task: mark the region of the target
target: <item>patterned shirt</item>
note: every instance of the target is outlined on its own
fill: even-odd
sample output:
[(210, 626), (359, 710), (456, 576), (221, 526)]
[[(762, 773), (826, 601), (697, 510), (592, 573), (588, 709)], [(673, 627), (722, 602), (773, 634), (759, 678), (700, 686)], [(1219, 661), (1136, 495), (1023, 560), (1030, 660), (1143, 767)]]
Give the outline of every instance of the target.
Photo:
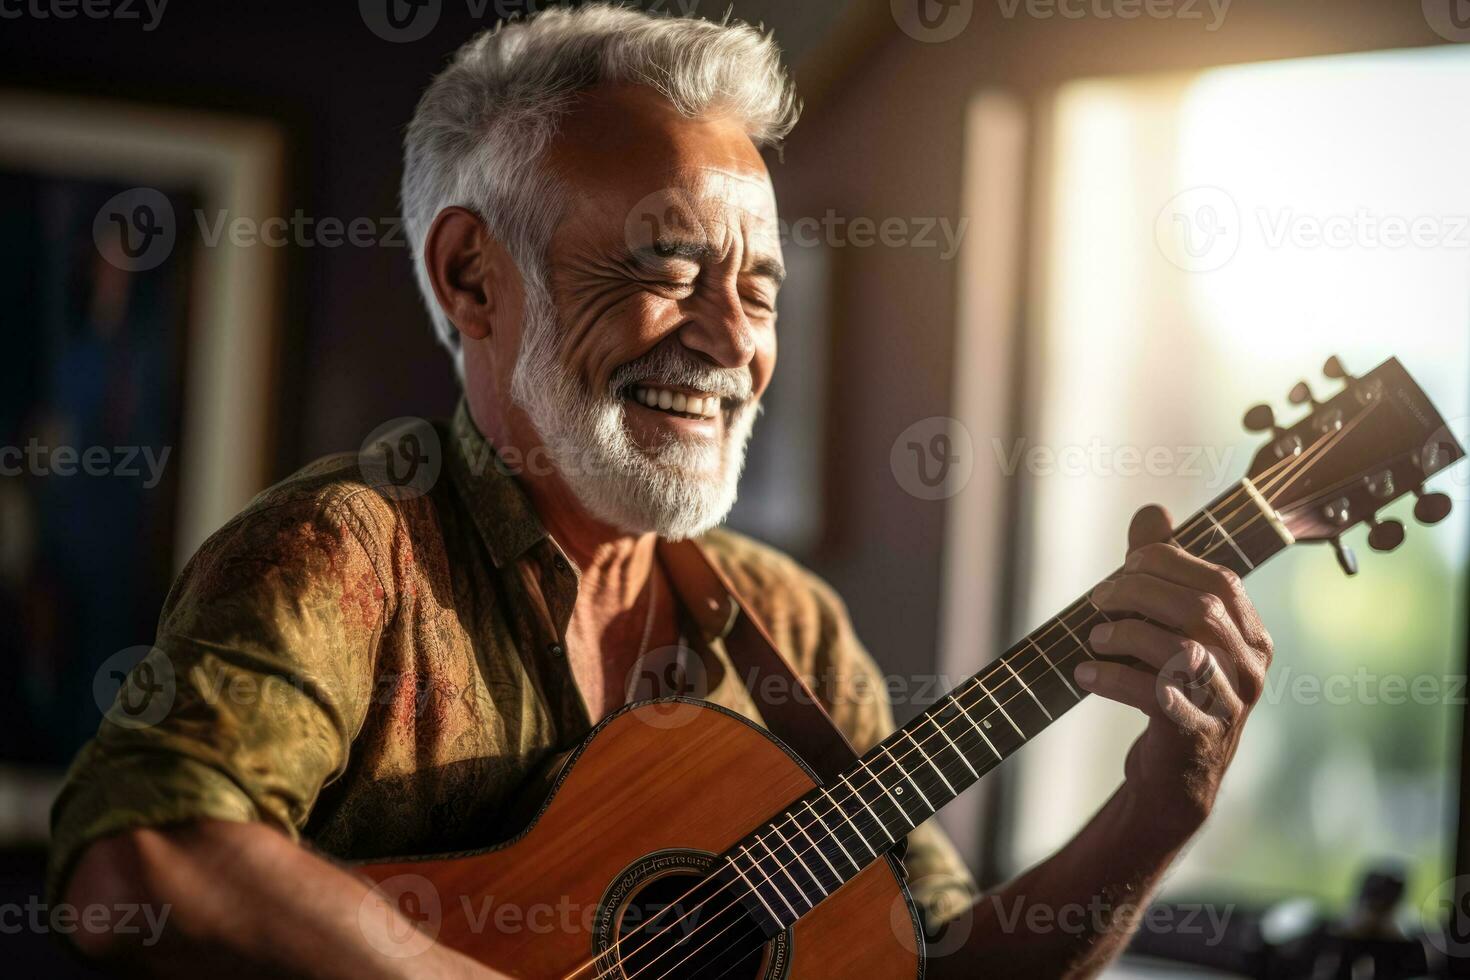
[[(593, 725), (565, 655), (566, 629), (578, 592), (578, 572), (543, 527), (506, 461), (491, 449), (462, 404), (448, 426), (415, 425), (385, 442), (424, 465), (407, 481), (379, 478), (396, 460), (347, 453), (321, 459), (265, 492), (207, 541), (185, 567), (165, 601), (155, 645), (125, 679), (96, 736), (79, 752), (55, 807), (48, 891), (57, 898), (76, 858), (87, 842), (125, 829), (205, 819), (267, 822), (330, 856), (355, 860), (471, 849), (510, 835), (559, 755), (581, 743)], [(831, 588), (787, 557), (736, 533), (718, 529), (698, 544), (766, 626), (778, 650), (811, 686), (860, 754), (894, 730), (885, 685)], [(930, 924), (945, 922), (975, 900), (976, 886), (949, 841), (932, 821), (911, 832), (906, 861), (913, 895)], [(716, 632), (697, 627), (686, 610), (683, 621), (699, 632), (700, 696), (759, 723), (760, 715)]]

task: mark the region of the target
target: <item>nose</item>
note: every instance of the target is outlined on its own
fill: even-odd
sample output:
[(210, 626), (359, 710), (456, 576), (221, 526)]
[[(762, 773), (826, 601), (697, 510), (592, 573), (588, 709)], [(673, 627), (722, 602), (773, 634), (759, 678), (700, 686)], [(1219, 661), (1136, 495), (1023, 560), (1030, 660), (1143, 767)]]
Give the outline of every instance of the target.
[(679, 339), (684, 346), (703, 355), (716, 365), (723, 368), (743, 368), (751, 363), (757, 348), (754, 326), (747, 315), (735, 284), (729, 281), (699, 298), (689, 311), (690, 315), (679, 331)]

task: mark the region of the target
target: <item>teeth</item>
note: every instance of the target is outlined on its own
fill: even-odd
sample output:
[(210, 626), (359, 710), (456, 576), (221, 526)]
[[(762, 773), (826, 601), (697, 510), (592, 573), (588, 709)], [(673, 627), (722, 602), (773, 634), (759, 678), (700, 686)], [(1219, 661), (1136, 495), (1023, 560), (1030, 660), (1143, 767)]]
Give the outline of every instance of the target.
[(688, 395), (688, 393), (648, 387), (637, 387), (632, 392), (632, 398), (639, 403), (651, 408), (706, 418), (716, 417), (720, 409), (720, 399), (713, 395)]

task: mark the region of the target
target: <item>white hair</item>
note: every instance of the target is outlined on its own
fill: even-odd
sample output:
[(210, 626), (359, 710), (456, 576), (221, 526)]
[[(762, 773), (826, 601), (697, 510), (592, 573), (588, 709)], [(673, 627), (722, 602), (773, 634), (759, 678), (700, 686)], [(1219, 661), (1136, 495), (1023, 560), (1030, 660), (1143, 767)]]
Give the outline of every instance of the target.
[(401, 197), (417, 280), (440, 342), (450, 351), (462, 382), (463, 360), (459, 334), (437, 303), (423, 256), (424, 241), (435, 217), (445, 207), (459, 205), (476, 212), (515, 261), (529, 289), (544, 288), (544, 258), (552, 227), (562, 211), (560, 189), (539, 163), (575, 93), (605, 83), (630, 82), (650, 85), (689, 118), (722, 111), (740, 119), (757, 147), (778, 143), (795, 124), (801, 107), (772, 37), (744, 23), (654, 15), (604, 2), (571, 9), (551, 8), (529, 18), (510, 21), (465, 43), (423, 94), (407, 130)]

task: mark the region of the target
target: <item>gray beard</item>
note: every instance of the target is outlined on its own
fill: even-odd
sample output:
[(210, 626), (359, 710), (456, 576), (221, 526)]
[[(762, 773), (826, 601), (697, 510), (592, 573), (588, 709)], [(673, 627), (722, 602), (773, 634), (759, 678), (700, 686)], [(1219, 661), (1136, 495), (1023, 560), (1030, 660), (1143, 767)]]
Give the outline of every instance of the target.
[[(712, 368), (676, 344), (666, 344), (615, 371), (605, 392), (593, 392), (561, 364), (556, 345), (561, 334), (551, 302), (539, 284), (527, 283), (523, 345), (512, 376), (512, 401), (531, 419), (556, 469), (583, 507), (593, 516), (630, 534), (654, 533), (671, 541), (694, 537), (720, 524), (732, 508), (757, 410), (748, 371)], [(634, 381), (701, 388), (738, 401), (722, 439), (670, 437), (650, 450), (636, 445), (624, 425), (624, 391)]]

